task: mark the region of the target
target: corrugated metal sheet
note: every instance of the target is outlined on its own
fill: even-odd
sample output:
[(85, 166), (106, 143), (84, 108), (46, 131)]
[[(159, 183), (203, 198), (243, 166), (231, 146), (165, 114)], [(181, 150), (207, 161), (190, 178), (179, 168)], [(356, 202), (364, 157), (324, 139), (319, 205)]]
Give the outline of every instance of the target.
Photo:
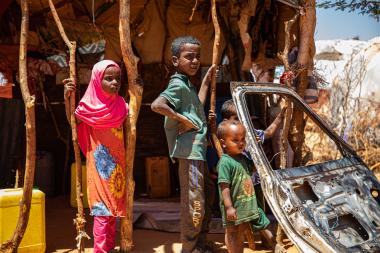
[(0, 176), (0, 188), (13, 187), (15, 179), (15, 168), (18, 162), (23, 166), (24, 165), (25, 147), (24, 140), (25, 136), (24, 127), (25, 121), (24, 104), (22, 100), (14, 99), (4, 99), (0, 98)]

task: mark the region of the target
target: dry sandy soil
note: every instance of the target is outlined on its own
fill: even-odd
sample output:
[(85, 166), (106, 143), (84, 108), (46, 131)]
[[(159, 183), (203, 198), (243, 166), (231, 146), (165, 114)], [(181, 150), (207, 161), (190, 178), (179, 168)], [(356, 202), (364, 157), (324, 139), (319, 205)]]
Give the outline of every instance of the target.
[[(59, 253), (76, 252), (75, 247), (76, 242), (75, 239), (76, 234), (72, 221), (75, 216), (76, 209), (69, 206), (69, 201), (68, 197), (46, 198), (46, 245), (47, 243), (46, 253), (55, 252)], [(132, 252), (141, 253), (157, 252), (162, 253), (179, 253), (181, 249), (181, 245), (179, 241), (179, 233), (172, 233), (149, 230), (137, 229), (133, 233), (134, 242), (134, 248)], [(221, 247), (218, 252), (223, 253), (227, 253), (224, 243), (224, 234), (210, 234), (208, 238), (218, 243)], [(260, 237), (258, 236), (255, 238), (257, 250), (253, 251), (248, 248), (245, 248), (244, 253), (253, 252), (272, 252), (266, 249), (261, 244)], [(92, 218), (87, 214), (88, 223), (86, 231), (92, 238)], [(92, 251), (93, 240), (85, 240), (86, 253)], [(291, 242), (287, 242), (288, 252), (296, 253), (297, 251), (294, 246), (291, 246)]]

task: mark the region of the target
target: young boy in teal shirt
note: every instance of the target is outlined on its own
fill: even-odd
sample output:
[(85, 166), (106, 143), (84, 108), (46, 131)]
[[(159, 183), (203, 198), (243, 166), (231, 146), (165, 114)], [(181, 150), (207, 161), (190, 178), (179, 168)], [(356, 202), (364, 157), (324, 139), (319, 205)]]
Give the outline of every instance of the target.
[(266, 229), (269, 224), (269, 220), (261, 208), (257, 204), (256, 196), (251, 177), (254, 166), (253, 162), (243, 155), (246, 144), (245, 138), (246, 132), (245, 128), (239, 121), (233, 120), (227, 120), (220, 123), (218, 127), (217, 134), (223, 149), (223, 154), (217, 165), (218, 175), (218, 183), (220, 195), (220, 206), (222, 215), (223, 225), (226, 229), (225, 236), (225, 242), (229, 253), (242, 253), (244, 249), (244, 233), (247, 229), (260, 230), (261, 234), (274, 249), (275, 245), (274, 238), (270, 231)]
[(198, 93), (196, 89), (190, 81), (188, 77), (195, 76), (200, 66), (200, 42), (196, 39), (190, 36), (180, 37), (174, 40), (171, 47), (172, 53), (172, 62), (177, 71), (171, 78), (167, 87), (151, 105), (151, 109), (155, 112), (165, 116), (165, 121), (164, 125), (169, 149), (169, 154), (172, 159), (177, 159), (179, 163), (179, 173), (181, 197), (181, 231), (182, 253), (188, 253), (209, 252), (210, 243), (205, 240), (209, 229), (209, 223), (211, 219), (211, 209), (214, 193), (214, 189), (212, 181), (211, 181), (206, 163), (207, 133), (207, 123), (203, 106), (205, 102), (213, 68), (209, 69), (202, 82), (202, 84)]

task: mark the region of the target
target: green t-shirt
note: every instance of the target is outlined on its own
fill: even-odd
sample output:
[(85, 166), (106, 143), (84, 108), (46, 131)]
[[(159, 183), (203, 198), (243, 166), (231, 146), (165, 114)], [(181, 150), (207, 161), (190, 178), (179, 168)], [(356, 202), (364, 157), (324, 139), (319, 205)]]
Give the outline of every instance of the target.
[(170, 157), (206, 161), (207, 137), (206, 139), (207, 129), (206, 117), (205, 115), (203, 106), (198, 96), (196, 88), (191, 83), (186, 75), (176, 73), (171, 78), (167, 87), (160, 95), (168, 100), (176, 112), (186, 117), (198, 127), (198, 130), (194, 130), (178, 135), (178, 121), (165, 117), (165, 121), (164, 126), (167, 139)]
[[(218, 180), (220, 199), (220, 205), (223, 222), (223, 226), (227, 226), (236, 225), (256, 219), (259, 217), (258, 209), (255, 192), (251, 177), (253, 170), (253, 163), (244, 156), (242, 155), (238, 158), (234, 158), (226, 154), (223, 154), (217, 165), (218, 175)], [(230, 188), (231, 200), (237, 213), (237, 221), (227, 221), (226, 216), (226, 211), (224, 207), (222, 194), (221, 192), (220, 183), (228, 183)]]

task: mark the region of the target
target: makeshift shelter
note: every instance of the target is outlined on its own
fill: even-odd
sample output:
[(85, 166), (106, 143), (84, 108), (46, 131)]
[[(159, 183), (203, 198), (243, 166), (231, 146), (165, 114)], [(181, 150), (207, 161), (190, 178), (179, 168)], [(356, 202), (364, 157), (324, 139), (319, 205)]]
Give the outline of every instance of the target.
[[(166, 155), (166, 143), (161, 125), (154, 122), (162, 122), (162, 118), (150, 111), (149, 104), (165, 87), (172, 72), (170, 54), (170, 44), (174, 38), (183, 35), (192, 35), (198, 38), (202, 43), (201, 66), (211, 66), (214, 31), (210, 11), (210, 1), (187, 1), (137, 0), (132, 2), (131, 17), (132, 40), (136, 55), (142, 60), (139, 64), (144, 83), (143, 103), (138, 125), (137, 156), (151, 156)], [(36, 128), (46, 138), (38, 138), (38, 150), (47, 150), (53, 147), (60, 149), (55, 152), (58, 175), (56, 178), (65, 178), (64, 172), (65, 148), (59, 140), (67, 135), (62, 105), (61, 80), (68, 76), (66, 47), (52, 18), (47, 1), (31, 1), (30, 6), (30, 25), (28, 55), (36, 60), (29, 61), (29, 74), (33, 80), (29, 82), (31, 90), (37, 91), (37, 117), (44, 117), (45, 122)], [(222, 37), (220, 45), (221, 59), (224, 69), (219, 79), (218, 90), (218, 97), (229, 96), (228, 81), (233, 80), (249, 80), (249, 72), (242, 72), (240, 67), (244, 58), (244, 48), (240, 39), (239, 20), (241, 13), (249, 7), (251, 11), (247, 28), (252, 38), (252, 58), (259, 71), (272, 71), (276, 65), (282, 64), (276, 53), (283, 51), (285, 38), (284, 22), (292, 18), (298, 9), (296, 3), (271, 1), (218, 1), (219, 22), (222, 30)], [(119, 6), (116, 1), (54, 1), (56, 7), (66, 32), (70, 38), (78, 43), (78, 77), (80, 84), (87, 84), (92, 66), (100, 57), (109, 58), (121, 63), (121, 57), (118, 26)], [(1, 2), (1, 19), (0, 54), (2, 66), (6, 66), (5, 70), (16, 72), (17, 68), (20, 16), (19, 1), (6, 0)], [(135, 176), (143, 180), (143, 162), (137, 158)], [(291, 36), (291, 46), (298, 44), (298, 36)], [(52, 121), (48, 119), (54, 115), (57, 126), (52, 129)], [(297, 34), (298, 25), (292, 27), (292, 34)], [(80, 86), (80, 95), (84, 92), (86, 86)], [(51, 110), (48, 111), (46, 98), (49, 99)], [(19, 97), (16, 84), (14, 98)], [(53, 139), (59, 145), (51, 145)], [(2, 181), (2, 187), (10, 184)], [(62, 182), (57, 182), (63, 190)], [(44, 89), (38, 83), (42, 81)], [(199, 81), (201, 73), (196, 77)], [(46, 140), (49, 135), (52, 139)], [(141, 184), (137, 184), (138, 189)]]
[[(166, 1), (160, 0), (132, 1), (131, 10), (131, 37), (136, 55), (140, 58), (139, 69), (144, 81), (143, 103), (137, 127), (138, 131), (134, 172), (137, 194), (145, 192), (146, 177), (144, 167), (144, 158), (154, 156), (167, 156), (166, 142), (162, 126), (163, 118), (150, 110), (150, 102), (164, 89), (173, 70), (171, 66), (170, 45), (174, 38), (183, 35), (192, 35), (198, 38), (202, 44), (201, 55), (201, 67), (211, 66), (214, 40), (214, 28), (210, 13), (211, 4), (207, 1), (179, 0)], [(315, 4), (306, 5), (306, 12), (299, 2), (283, 1), (228, 1), (218, 1), (218, 17), (221, 28), (221, 41), (219, 45), (221, 72), (218, 82), (218, 94), (219, 98), (230, 96), (228, 84), (232, 80), (252, 80), (250, 73), (241, 69), (252, 70), (257, 80), (268, 81), (276, 65), (284, 64), (277, 54), (299, 44), (302, 32), (298, 25), (294, 25), (290, 31), (285, 31), (284, 22), (299, 17), (295, 14), (301, 12), (304, 16), (315, 11)], [(32, 1), (30, 5), (30, 22), (28, 52), (29, 86), (31, 93), (37, 96), (37, 150), (47, 150), (53, 153), (55, 182), (53, 193), (67, 193), (70, 158), (70, 136), (65, 117), (63, 102), (61, 80), (67, 76), (67, 49), (52, 18), (47, 1)], [(83, 95), (92, 65), (101, 58), (108, 58), (122, 63), (118, 26), (119, 6), (116, 1), (90, 1), (64, 0), (54, 2), (66, 32), (70, 38), (78, 43), (78, 83), (85, 85), (79, 87), (79, 96)], [(5, 0), (0, 5), (0, 27), (2, 31), (0, 38), (0, 61), (7, 62), (2, 73), (12, 73), (12, 78), (7, 78), (17, 85), (12, 88), (15, 99), (19, 98), (16, 73), (17, 68), (20, 16), (19, 1)], [(305, 51), (308, 59), (313, 56), (313, 22), (308, 26), (310, 35), (306, 40), (305, 45), (300, 45), (300, 59)], [(262, 124), (266, 126), (265, 105), (259, 102), (255, 107)], [(311, 71), (310, 61), (305, 60), (300, 62), (301, 72)], [(200, 83), (204, 69), (195, 77), (194, 84)], [(0, 187), (14, 185), (13, 180), (1, 183)], [(2, 88), (9, 98), (9, 83)], [(20, 155), (13, 152), (7, 156), (14, 159)], [(13, 164), (7, 170), (17, 167)], [(173, 183), (172, 192), (177, 187)], [(126, 71), (122, 76), (126, 80)], [(10, 146), (8, 142), (4, 147)]]

